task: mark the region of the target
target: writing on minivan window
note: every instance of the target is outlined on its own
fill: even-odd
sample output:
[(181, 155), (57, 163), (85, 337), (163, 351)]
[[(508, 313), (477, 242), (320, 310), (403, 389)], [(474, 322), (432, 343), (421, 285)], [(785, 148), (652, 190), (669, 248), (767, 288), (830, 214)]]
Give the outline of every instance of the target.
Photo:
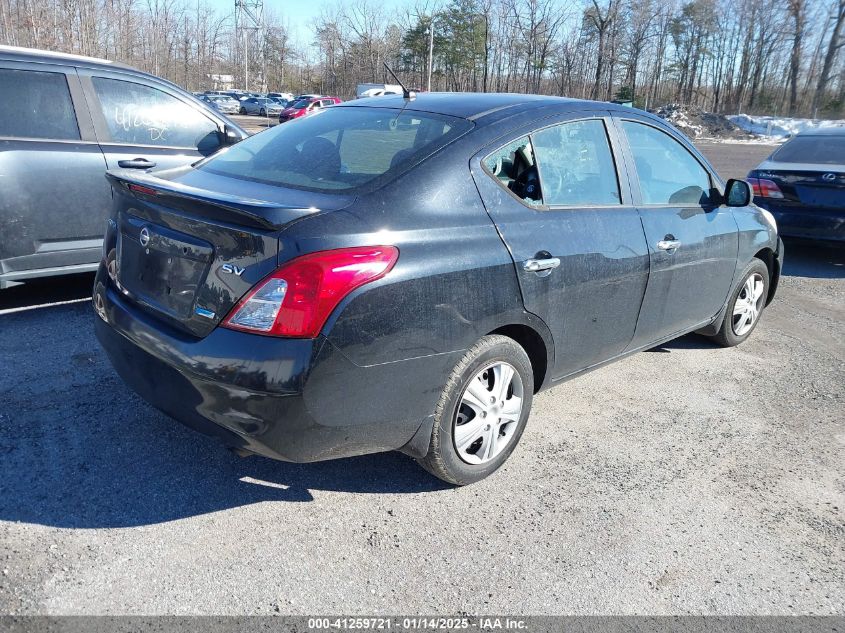
[(113, 120), (116, 126), (129, 133), (133, 128), (143, 128), (148, 133), (151, 141), (167, 141), (166, 136), (169, 127), (168, 122), (162, 115), (164, 113), (156, 112), (162, 108), (144, 107), (134, 103), (128, 103), (121, 106), (117, 104), (114, 108)]
[(122, 143), (196, 148), (203, 152), (212, 152), (220, 146), (215, 122), (183, 101), (157, 88), (133, 82), (94, 76), (92, 80), (112, 142)]

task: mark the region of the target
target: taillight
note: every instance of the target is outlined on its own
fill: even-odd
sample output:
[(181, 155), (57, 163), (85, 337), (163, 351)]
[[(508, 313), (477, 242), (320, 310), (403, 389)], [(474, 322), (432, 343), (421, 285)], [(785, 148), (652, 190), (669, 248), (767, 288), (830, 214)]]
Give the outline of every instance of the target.
[(148, 195), (158, 195), (158, 191), (152, 188), (141, 185), (133, 184), (129, 184), (128, 189), (134, 192), (143, 194)]
[(768, 179), (756, 178), (748, 178), (749, 183), (751, 184), (754, 196), (781, 199), (785, 197), (776, 183)]
[(304, 338), (316, 337), (332, 312), (344, 297), (360, 286), (383, 277), (392, 269), (399, 255), (398, 249), (391, 246), (349, 248), (317, 252), (302, 256), (287, 262), (257, 285), (241, 300), (224, 320), (222, 325), (228, 328), (273, 336)]

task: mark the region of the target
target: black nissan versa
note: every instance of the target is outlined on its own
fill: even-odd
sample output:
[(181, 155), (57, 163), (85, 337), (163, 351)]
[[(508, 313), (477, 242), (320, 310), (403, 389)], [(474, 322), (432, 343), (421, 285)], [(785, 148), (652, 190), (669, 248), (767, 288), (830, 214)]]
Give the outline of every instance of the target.
[(416, 457), (432, 474), (462, 485), (486, 477), (506, 460), (523, 434), (534, 393), (626, 355), (696, 330), (729, 347), (749, 337), (777, 286), (784, 252), (771, 215), (752, 205), (750, 187), (742, 181), (721, 182), (705, 159), (674, 129), (650, 114), (609, 104), (537, 96), (430, 93), (413, 100), (394, 95), (349, 102), (259, 134), (193, 165), (153, 174), (127, 170), (109, 171), (115, 202), (94, 291), (97, 335), (121, 377), (149, 402), (187, 425), (219, 436), (234, 449), (285, 460), (312, 461), (397, 449)]

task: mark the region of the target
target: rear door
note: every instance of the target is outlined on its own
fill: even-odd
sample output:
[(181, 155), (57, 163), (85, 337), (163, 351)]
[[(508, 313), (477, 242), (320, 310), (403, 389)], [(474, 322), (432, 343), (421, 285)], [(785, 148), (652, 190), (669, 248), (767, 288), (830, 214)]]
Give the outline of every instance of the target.
[(616, 120), (622, 137), (627, 140), (626, 159), (647, 240), (651, 263), (651, 271), (635, 335), (630, 347), (637, 348), (702, 325), (718, 313), (726, 300), (737, 265), (738, 229), (731, 210), (711, 200), (720, 197), (713, 193), (715, 178), (694, 153), (677, 137), (647, 119), (625, 117)]
[(106, 158), (108, 168), (164, 169), (186, 165), (212, 153), (221, 147), (223, 120), (213, 118), (213, 114), (166, 85), (152, 82), (128, 73), (110, 73), (103, 71), (84, 71), (80, 69), (81, 80), (89, 103), (97, 136)]
[(551, 377), (559, 378), (619, 355), (632, 339), (648, 277), (649, 257), (641, 222), (632, 202), (621, 162), (613, 151), (615, 135), (609, 116), (588, 112), (549, 119), (539, 126), (510, 135), (478, 155), (473, 161), (473, 174), (484, 202), (514, 260), (526, 309), (545, 321), (555, 340), (555, 362)]
[(0, 60), (0, 284), (33, 276), (34, 269), (49, 273), (56, 268), (73, 267), (78, 270), (91, 269), (100, 259), (102, 237), (111, 199), (110, 190), (104, 176), (106, 165), (95, 137), (90, 117), (75, 69), (64, 65), (38, 64)]

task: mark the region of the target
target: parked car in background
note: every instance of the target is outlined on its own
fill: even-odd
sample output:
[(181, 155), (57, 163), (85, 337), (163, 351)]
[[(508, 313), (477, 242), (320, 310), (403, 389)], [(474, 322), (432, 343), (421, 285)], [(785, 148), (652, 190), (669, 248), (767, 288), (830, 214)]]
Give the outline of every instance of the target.
[(223, 95), (204, 95), (201, 99), (207, 102), (217, 110), (226, 114), (238, 114), (240, 109), (239, 102), (229, 96)]
[(269, 92), (264, 96), (271, 98), (288, 102), (294, 99), (294, 95), (292, 93), (278, 92)]
[(748, 174), (748, 179), (754, 189), (754, 203), (771, 212), (777, 221), (780, 234), (791, 237), (845, 243), (845, 127), (806, 131), (794, 137), (778, 148), (764, 161)]
[(426, 469), (450, 483), (467, 484), (489, 475), (507, 460), (523, 433), (536, 391), (695, 330), (724, 345), (735, 346), (751, 336), (778, 284), (784, 250), (769, 215), (751, 204), (751, 190), (745, 181), (723, 181), (685, 137), (655, 115), (611, 104), (529, 95), (435, 93), (409, 100), (393, 96), (345, 103), (291, 125), (277, 126), (191, 167), (158, 175), (122, 170), (109, 171), (116, 201), (94, 290), (97, 335), (118, 373), (141, 396), (182, 423), (217, 435), (239, 450), (292, 461), (312, 461), (397, 449), (417, 457)]
[(271, 99), (260, 97), (249, 97), (239, 102), (239, 114), (245, 114), (267, 116), (277, 116), (284, 108), (282, 105)]
[(282, 123), (294, 119), (306, 116), (315, 112), (342, 102), (339, 98), (335, 97), (324, 97), (308, 98), (300, 99), (281, 111), (279, 115), (279, 122)]
[(382, 96), (386, 94), (403, 94), (403, 88), (399, 85), (372, 83), (363, 83), (356, 86), (356, 98), (363, 98), (377, 96)]
[(183, 166), (247, 136), (245, 132), (219, 112), (173, 84), (127, 66), (103, 60), (30, 49), (0, 46), (0, 243), (0, 289), (32, 278), (95, 270), (102, 256), (102, 238), (111, 202), (111, 190), (105, 178), (106, 169), (123, 167), (140, 171)]

